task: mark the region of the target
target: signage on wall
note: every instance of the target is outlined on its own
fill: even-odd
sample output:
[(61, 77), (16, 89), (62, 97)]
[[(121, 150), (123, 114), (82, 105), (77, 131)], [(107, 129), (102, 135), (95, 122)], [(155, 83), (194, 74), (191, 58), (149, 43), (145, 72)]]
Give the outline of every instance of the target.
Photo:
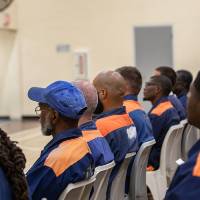
[(11, 23), (11, 17), (9, 13), (5, 13), (4, 15), (3, 24), (4, 27), (8, 27)]
[(86, 50), (77, 50), (74, 52), (75, 70), (75, 79), (87, 79), (88, 77), (88, 51)]
[(57, 54), (58, 53), (65, 53), (70, 51), (70, 45), (68, 44), (58, 44), (56, 47)]

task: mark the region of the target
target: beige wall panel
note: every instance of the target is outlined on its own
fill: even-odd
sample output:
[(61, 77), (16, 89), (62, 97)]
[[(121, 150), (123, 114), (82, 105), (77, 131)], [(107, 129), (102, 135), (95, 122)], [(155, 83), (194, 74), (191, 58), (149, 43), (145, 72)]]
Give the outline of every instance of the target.
[[(33, 0), (18, 0), (18, 24), (21, 43), (20, 57), (22, 70), (22, 97), (23, 101), (22, 114), (33, 114), (33, 103), (28, 101), (26, 94), (29, 87), (36, 85), (46, 86), (50, 82), (54, 80), (61, 79), (73, 80), (75, 76), (73, 69), (73, 52), (78, 49), (88, 49), (90, 61), (88, 78), (93, 79), (97, 72), (106, 69), (113, 69), (122, 65), (133, 65), (135, 61), (134, 55), (133, 26), (141, 26), (172, 25), (174, 33), (173, 37), (174, 51), (174, 64), (176, 68), (190, 68), (195, 75), (200, 65), (199, 53), (200, 43), (199, 34), (200, 36), (200, 14), (199, 10), (200, 4), (199, 0), (169, 0), (165, 1), (155, 0), (129, 0), (125, 1), (121, 0), (87, 0), (83, 1), (77, 0)], [(70, 52), (56, 53), (56, 47), (59, 44), (70, 44)]]

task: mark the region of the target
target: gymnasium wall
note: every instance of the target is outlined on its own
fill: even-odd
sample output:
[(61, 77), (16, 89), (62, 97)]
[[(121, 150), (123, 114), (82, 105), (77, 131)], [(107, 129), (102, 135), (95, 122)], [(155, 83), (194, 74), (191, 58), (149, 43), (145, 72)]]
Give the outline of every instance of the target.
[(18, 114), (25, 115), (34, 115), (33, 109), (36, 104), (30, 102), (27, 98), (27, 91), (30, 86), (45, 86), (55, 80), (61, 79), (72, 80), (77, 78), (76, 69), (76, 62), (75, 52), (86, 52), (88, 56), (88, 67), (86, 77), (92, 80), (99, 71), (106, 69), (112, 69), (124, 65), (135, 65), (135, 56), (133, 29), (136, 26), (154, 26), (171, 25), (173, 28), (173, 43), (174, 47), (173, 51), (174, 65), (176, 69), (183, 68), (189, 69), (195, 74), (199, 70), (200, 62), (199, 55), (200, 41), (199, 37), (200, 33), (200, 14), (199, 10), (200, 4), (199, 0), (169, 0), (165, 1), (155, 0), (100, 0), (86, 0), (82, 1), (78, 0), (33, 0), (17, 0), (17, 35), (19, 59), (19, 67), (15, 67), (20, 73), (20, 79), (21, 89), (19, 97), (21, 104), (18, 110)]

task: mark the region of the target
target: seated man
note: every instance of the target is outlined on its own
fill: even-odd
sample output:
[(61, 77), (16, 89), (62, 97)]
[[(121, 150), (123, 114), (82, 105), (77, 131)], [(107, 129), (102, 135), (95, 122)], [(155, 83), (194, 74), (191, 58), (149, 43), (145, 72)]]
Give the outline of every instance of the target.
[[(199, 189), (200, 181), (200, 140), (198, 140), (196, 144), (192, 147), (188, 155), (188, 160), (183, 165), (179, 166), (172, 181), (166, 194), (165, 200), (188, 200), (190, 199), (195, 200), (199, 200), (200, 194), (200, 187)], [(200, 128), (200, 70), (190, 90), (190, 93), (188, 101), (188, 122), (198, 128)]]
[(189, 71), (185, 70), (178, 70), (176, 73), (177, 77), (176, 79), (176, 83), (173, 89), (173, 91), (176, 95), (182, 104), (186, 111), (187, 99), (187, 94), (189, 91), (191, 82), (192, 82), (193, 78), (192, 74)]
[(159, 167), (160, 159), (161, 148), (166, 134), (171, 126), (172, 126), (179, 123), (180, 119), (176, 110), (168, 99), (168, 96), (171, 90), (172, 86), (171, 81), (165, 76), (159, 75), (161, 76), (154, 76), (150, 78), (150, 81), (145, 84), (144, 93), (144, 100), (147, 100), (151, 102), (153, 106), (149, 112), (149, 117), (152, 124), (154, 136), (156, 143), (152, 148), (149, 159), (149, 165), (150, 165), (148, 169), (149, 170), (157, 169)]
[[(155, 69), (155, 75), (163, 75), (167, 77), (171, 80), (172, 86), (172, 90), (175, 85), (176, 81), (176, 74), (174, 70), (170, 67), (166, 66), (160, 66)], [(180, 120), (182, 120), (186, 119), (186, 112), (183, 106), (179, 100), (175, 95), (171, 94), (169, 97), (169, 101), (171, 102), (173, 106), (177, 111), (178, 114), (180, 118)]]
[[(141, 105), (138, 101), (138, 95), (141, 89), (142, 85), (142, 77), (140, 71), (135, 67), (127, 66), (123, 66), (125, 67), (121, 67), (116, 70), (118, 72), (122, 75), (125, 80), (126, 84), (126, 88), (125, 93), (123, 104), (125, 106), (126, 110), (130, 117), (134, 122), (138, 136), (139, 146), (143, 145), (141, 144), (143, 143), (154, 139), (153, 134), (151, 123), (148, 116), (143, 109)], [(134, 160), (133, 158), (129, 165), (128, 169), (126, 182), (125, 193), (128, 194), (129, 192), (129, 187), (132, 165)]]
[(134, 122), (137, 131), (139, 143), (139, 145), (150, 140), (154, 139), (153, 136), (153, 132), (152, 128), (151, 123), (148, 116), (143, 109), (141, 105), (138, 101), (138, 95), (141, 89), (142, 85), (142, 78), (141, 74), (137, 68), (135, 67), (127, 66), (123, 66), (125, 67), (118, 68), (116, 71), (120, 73), (123, 77), (125, 79), (126, 85), (126, 89), (123, 104), (126, 108), (126, 111)]
[(96, 108), (98, 99), (96, 90), (92, 84), (90, 82), (86, 81), (80, 81), (82, 80), (73, 82), (83, 93), (86, 101), (87, 106), (87, 110), (84, 113), (79, 120), (79, 127), (82, 131), (83, 136), (86, 140), (91, 150), (92, 155), (95, 162), (95, 167), (107, 164), (113, 161), (114, 160), (114, 156), (107, 141), (106, 140), (101, 134), (99, 130), (97, 130), (95, 123), (92, 119), (92, 116)]
[(118, 72), (110, 71), (105, 71), (107, 72), (102, 72), (97, 75), (93, 82), (98, 94), (98, 99), (99, 99), (97, 108), (95, 113), (100, 113), (96, 119), (96, 126), (100, 131), (102, 135), (106, 138), (114, 155), (114, 159), (116, 164), (111, 174), (109, 182), (108, 195), (111, 184), (119, 169), (121, 164), (125, 157), (128, 152), (138, 151), (138, 139), (136, 129), (133, 122), (126, 112), (123, 106), (123, 98), (125, 90), (125, 82), (122, 76)]
[(45, 198), (49, 200), (53, 200), (58, 199), (59, 196), (69, 183), (74, 183), (90, 177), (93, 173), (92, 167), (94, 163), (87, 142), (83, 139), (81, 131), (77, 128), (79, 119), (85, 110), (87, 109), (84, 97), (81, 91), (72, 84), (64, 81), (56, 81), (48, 86), (47, 88), (42, 88), (34, 87), (29, 90), (28, 95), (30, 99), (39, 103), (39, 105), (35, 110), (37, 114), (39, 114), (42, 132), (46, 136), (52, 135), (53, 139), (45, 146), (39, 158), (27, 173), (27, 179), (32, 199), (40, 199)]

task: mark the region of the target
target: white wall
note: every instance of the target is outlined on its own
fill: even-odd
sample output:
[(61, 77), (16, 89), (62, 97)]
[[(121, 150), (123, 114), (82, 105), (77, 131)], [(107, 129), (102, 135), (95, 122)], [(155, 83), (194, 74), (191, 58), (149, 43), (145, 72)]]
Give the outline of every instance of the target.
[(16, 32), (7, 30), (0, 30), (0, 83), (0, 116), (10, 116), (15, 118), (15, 117), (19, 116), (20, 103), (19, 103), (21, 99), (20, 92), (20, 88), (23, 88), (19, 85), (20, 83), (19, 77), (18, 75), (19, 71), (18, 58), (19, 58), (18, 54), (16, 38)]
[[(200, 64), (199, 53), (200, 41), (199, 37), (200, 33), (200, 14), (199, 10), (200, 4), (199, 0), (169, 0), (165, 1), (155, 0), (108, 0), (86, 0), (82, 1), (78, 0), (27, 0), (18, 0), (17, 3), (18, 18), (17, 23), (19, 42), (19, 58), (21, 77), (21, 93), (22, 105), (21, 110), (24, 115), (34, 114), (33, 109), (35, 104), (28, 100), (26, 96), (28, 88), (32, 86), (46, 86), (52, 81), (60, 79), (73, 80), (75, 76), (73, 68), (74, 63), (73, 56), (73, 51), (84, 48), (88, 49), (90, 58), (89, 73), (89, 78), (92, 79), (98, 71), (105, 69), (112, 69), (124, 65), (133, 65), (135, 61), (134, 55), (133, 26), (139, 26), (172, 25), (174, 33), (174, 64), (177, 69), (182, 67), (190, 69), (195, 74), (199, 68)], [(56, 48), (58, 44), (70, 44), (70, 51), (61, 53), (57, 53)]]

